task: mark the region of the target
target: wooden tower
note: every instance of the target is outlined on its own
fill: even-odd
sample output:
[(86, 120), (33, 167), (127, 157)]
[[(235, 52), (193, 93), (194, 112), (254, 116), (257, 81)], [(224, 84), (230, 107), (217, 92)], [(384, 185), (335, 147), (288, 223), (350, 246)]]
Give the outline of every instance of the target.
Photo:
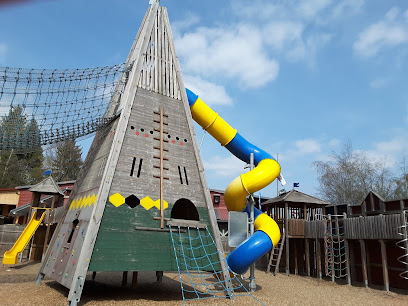
[[(130, 52), (127, 61), (130, 68), (123, 76), (125, 83), (122, 93), (115, 96), (105, 116), (114, 118), (110, 123), (97, 133), (67, 204), (66, 214), (54, 233), (39, 272), (38, 281), (45, 275), (70, 289), (68, 299), (73, 304), (79, 301), (87, 271), (178, 271), (173, 252), (168, 224), (208, 226), (219, 250), (222, 251), (215, 215), (198, 149), (187, 98), (173, 39), (166, 8), (160, 7), (158, 1), (151, 1), (151, 5), (146, 14)], [(221, 256), (214, 255), (214, 261), (221, 261)]]

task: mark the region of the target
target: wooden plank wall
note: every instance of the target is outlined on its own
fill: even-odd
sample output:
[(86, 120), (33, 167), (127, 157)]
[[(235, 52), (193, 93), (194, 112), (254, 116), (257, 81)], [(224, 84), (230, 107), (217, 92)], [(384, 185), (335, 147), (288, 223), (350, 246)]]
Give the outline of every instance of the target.
[(316, 239), (314, 238), (323, 239), (325, 235), (324, 232), (324, 221), (322, 220), (314, 220), (312, 221), (307, 221), (305, 225), (305, 238), (309, 238)]
[(305, 235), (305, 226), (306, 220), (302, 219), (288, 219), (288, 232), (289, 236), (294, 237), (304, 237)]
[[(0, 257), (3, 258), (4, 253), (12, 248), (14, 244), (17, 240), (23, 231), (25, 227), (25, 225), (6, 224), (4, 225), (0, 225)], [(25, 249), (23, 257), (26, 258), (28, 257), (29, 248), (29, 244)]]
[(401, 218), (400, 214), (394, 214), (390, 215), (384, 215), (372, 216), (349, 218), (344, 219), (344, 225), (345, 239), (400, 239), (400, 236), (398, 235), (397, 228), (402, 225)]

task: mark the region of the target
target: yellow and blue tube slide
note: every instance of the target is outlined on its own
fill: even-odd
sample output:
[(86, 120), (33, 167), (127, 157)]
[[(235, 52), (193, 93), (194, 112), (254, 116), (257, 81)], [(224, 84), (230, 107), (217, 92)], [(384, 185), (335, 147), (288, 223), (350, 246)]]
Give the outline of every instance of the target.
[[(247, 173), (242, 174), (231, 182), (225, 191), (224, 200), (229, 211), (244, 211), (250, 214), (249, 207), (247, 203), (247, 196), (267, 186), (275, 180), (280, 174), (281, 169), (278, 163), (270, 154), (250, 143), (198, 97), (198, 96), (188, 89), (186, 89), (189, 104), (193, 119), (204, 129), (235, 156), (246, 163), (250, 163), (250, 154), (253, 153), (254, 157), (255, 168)], [(254, 216), (255, 220), (254, 227), (256, 232), (246, 240), (227, 256), (227, 262), (232, 272), (239, 274), (243, 274), (249, 267), (254, 262), (272, 249), (280, 240), (280, 231), (278, 226), (274, 220), (264, 213), (255, 208)]]

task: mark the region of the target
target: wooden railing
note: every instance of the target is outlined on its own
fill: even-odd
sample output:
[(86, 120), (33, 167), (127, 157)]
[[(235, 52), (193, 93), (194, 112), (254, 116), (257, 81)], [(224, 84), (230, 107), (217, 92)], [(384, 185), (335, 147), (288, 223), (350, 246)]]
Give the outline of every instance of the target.
[(344, 219), (344, 231), (346, 239), (400, 239), (397, 228), (403, 225), (402, 221), (401, 214), (392, 214), (390, 215), (383, 215), (360, 217), (348, 218)]
[(313, 239), (317, 238), (319, 239), (323, 239), (325, 234), (324, 235), (325, 229), (325, 221), (323, 220), (315, 220), (313, 221), (307, 221), (305, 225), (305, 238)]
[(64, 214), (65, 208), (66, 207), (60, 207), (53, 209), (52, 213), (51, 211), (49, 211), (47, 212), (45, 217), (43, 223), (48, 224), (52, 223), (50, 224), (58, 223), (62, 218)]
[(294, 237), (304, 237), (305, 235), (305, 226), (306, 220), (300, 219), (289, 219), (287, 220), (288, 224), (288, 227), (287, 232), (289, 236)]

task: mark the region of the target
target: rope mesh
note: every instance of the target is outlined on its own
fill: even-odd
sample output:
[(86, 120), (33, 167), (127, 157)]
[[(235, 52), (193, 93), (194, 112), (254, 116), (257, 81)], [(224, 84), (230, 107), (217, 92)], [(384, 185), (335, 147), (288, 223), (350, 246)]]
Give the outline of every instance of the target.
[(347, 270), (346, 263), (347, 265), (346, 255), (344, 235), (344, 226), (340, 226), (339, 223), (344, 221), (337, 218), (333, 219), (329, 218), (325, 220), (325, 235), (324, 239), (325, 253), (325, 264), (326, 276), (337, 278), (342, 278), (347, 276)]
[(20, 149), (34, 147), (82, 137), (93, 133), (109, 122), (112, 118), (106, 116), (105, 113), (114, 95), (118, 96), (122, 93), (126, 79), (125, 73), (121, 79), (122, 72), (128, 71), (129, 67), (123, 64), (112, 66), (81, 69), (67, 69), (63, 70), (45, 69), (0, 68), (0, 150), (9, 149)]
[[(191, 228), (189, 227), (181, 229), (180, 226), (176, 227), (169, 225), (170, 232), (181, 285), (183, 301), (183, 306), (185, 301), (201, 299), (222, 298), (237, 296), (250, 296), (263, 306), (264, 304), (251, 294), (239, 279), (227, 269), (223, 271), (220, 259), (221, 257), (227, 268), (227, 265), (223, 255), (219, 257), (219, 252), (211, 234), (207, 228)], [(225, 280), (223, 275), (230, 275)]]

